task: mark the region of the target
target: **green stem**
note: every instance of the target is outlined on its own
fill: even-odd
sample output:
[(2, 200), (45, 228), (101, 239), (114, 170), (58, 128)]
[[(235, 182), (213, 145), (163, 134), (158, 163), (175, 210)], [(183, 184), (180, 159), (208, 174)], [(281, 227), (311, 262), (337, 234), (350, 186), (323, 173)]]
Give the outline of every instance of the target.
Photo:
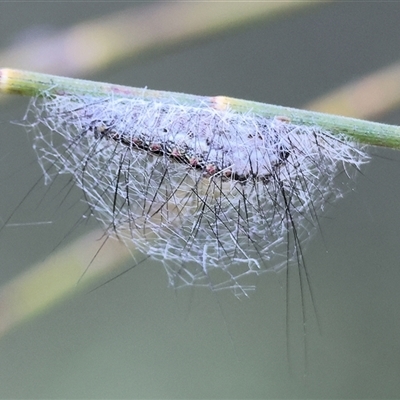
[(364, 120), (323, 113), (286, 107), (255, 102), (233, 99), (229, 99), (231, 108), (239, 112), (253, 112), (260, 115), (269, 117), (276, 116), (285, 116), (294, 124), (312, 126), (318, 126), (335, 134), (342, 133), (361, 143), (370, 145), (387, 147), (389, 148), (400, 149), (400, 126), (385, 124)]
[(294, 124), (310, 126), (316, 126), (334, 133), (343, 133), (361, 143), (392, 148), (400, 148), (400, 127), (396, 126), (339, 116), (249, 101), (220, 96), (214, 97), (206, 97), (179, 93), (158, 91), (84, 80), (75, 79), (12, 69), (0, 69), (0, 93), (17, 94), (30, 96), (73, 95), (88, 95), (96, 97), (106, 96), (111, 94), (115, 97), (128, 98), (140, 97), (162, 101), (174, 101), (183, 104), (198, 107), (211, 107), (219, 109), (230, 109), (242, 113), (254, 113), (261, 116), (272, 118), (278, 116), (286, 117)]

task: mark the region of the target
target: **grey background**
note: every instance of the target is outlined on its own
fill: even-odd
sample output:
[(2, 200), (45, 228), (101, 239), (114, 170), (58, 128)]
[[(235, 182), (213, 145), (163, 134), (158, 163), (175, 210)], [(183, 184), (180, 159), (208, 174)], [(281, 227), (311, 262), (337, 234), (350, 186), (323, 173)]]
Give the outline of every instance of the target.
[[(166, 275), (160, 265), (148, 262), (92, 293), (77, 294), (51, 311), (19, 326), (0, 340), (0, 396), (4, 398), (373, 398), (400, 397), (399, 255), (400, 215), (399, 154), (392, 150), (370, 149), (373, 161), (362, 170), (354, 190), (328, 210), (320, 220), (321, 230), (308, 247), (305, 254), (315, 300), (316, 316), (306, 295), (307, 322), (303, 333), (299, 285), (294, 270), (291, 275), (290, 314), (287, 336), (284, 275), (266, 274), (259, 280), (257, 290), (249, 299), (239, 301), (231, 293), (217, 294), (201, 289), (175, 291), (167, 286)], [(360, 76), (396, 61), (400, 53), (400, 3), (337, 2), (264, 23), (142, 60), (128, 60), (87, 78), (141, 87), (208, 95), (224, 94), (229, 96), (298, 107), (315, 97)], [(94, 221), (68, 235), (71, 218), (78, 219), (81, 206), (50, 209), (51, 198), (39, 204), (37, 200), (46, 196), (46, 188), (40, 181), (30, 203), (20, 206), (13, 222), (52, 220), (54, 224), (13, 227), (2, 230), (0, 240), (1, 267), (0, 276), (2, 284), (50, 253), (59, 241), (67, 242), (98, 224)], [(0, 159), (0, 217), (5, 219), (40, 175), (29, 137), (21, 127), (8, 123), (22, 118), (26, 109), (27, 99), (14, 99), (0, 107), (1, 138)], [(42, 3), (0, 3), (0, 48), (38, 29), (58, 29), (89, 17), (100, 16), (133, 4), (119, 3), (46, 2)], [(383, 122), (400, 124), (400, 112), (382, 117)], [(73, 202), (81, 195), (77, 189), (71, 196)], [(290, 351), (287, 356), (287, 337)]]

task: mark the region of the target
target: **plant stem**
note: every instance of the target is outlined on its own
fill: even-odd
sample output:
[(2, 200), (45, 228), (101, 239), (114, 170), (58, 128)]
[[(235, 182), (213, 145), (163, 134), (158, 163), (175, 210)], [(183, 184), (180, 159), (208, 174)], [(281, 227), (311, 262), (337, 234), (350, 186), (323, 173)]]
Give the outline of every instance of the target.
[(392, 148), (400, 148), (400, 127), (368, 121), (298, 109), (220, 96), (210, 97), (191, 95), (179, 93), (151, 90), (111, 84), (56, 76), (12, 69), (0, 69), (0, 93), (33, 96), (71, 95), (87, 95), (95, 97), (113, 96), (123, 98), (130, 98), (139, 97), (145, 99), (171, 102), (198, 107), (211, 107), (221, 110), (230, 109), (240, 113), (251, 113), (270, 118), (278, 116), (286, 117), (294, 124), (310, 126), (317, 126), (333, 133), (343, 133), (361, 143)]

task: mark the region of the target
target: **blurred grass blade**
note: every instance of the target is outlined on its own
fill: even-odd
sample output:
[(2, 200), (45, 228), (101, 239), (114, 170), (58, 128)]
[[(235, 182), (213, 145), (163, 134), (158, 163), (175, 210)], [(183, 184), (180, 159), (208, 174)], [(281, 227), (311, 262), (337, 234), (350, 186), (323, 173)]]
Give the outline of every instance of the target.
[(377, 117), (399, 106), (400, 104), (400, 61), (389, 66), (358, 79), (318, 98), (306, 105), (305, 108), (313, 110), (358, 118), (368, 118)]
[(29, 41), (0, 52), (1, 64), (16, 68), (28, 69), (71, 76), (81, 75), (94, 72), (120, 60), (130, 57), (139, 56), (144, 53), (164, 51), (173, 46), (208, 37), (275, 16), (318, 4), (324, 1), (302, 2), (230, 2), (228, 5), (224, 2), (163, 2), (129, 9), (97, 19), (85, 21), (60, 32)]
[(33, 266), (12, 281), (2, 286), (0, 290), (0, 335), (4, 334), (10, 329), (19, 323), (40, 313), (59, 302), (65, 297), (86, 288), (88, 283), (93, 281), (129, 259), (133, 261), (127, 247), (116, 240), (107, 240), (101, 248), (98, 257), (95, 257), (102, 242), (98, 240), (105, 234), (101, 231), (96, 231), (89, 234), (50, 256), (43, 262)]

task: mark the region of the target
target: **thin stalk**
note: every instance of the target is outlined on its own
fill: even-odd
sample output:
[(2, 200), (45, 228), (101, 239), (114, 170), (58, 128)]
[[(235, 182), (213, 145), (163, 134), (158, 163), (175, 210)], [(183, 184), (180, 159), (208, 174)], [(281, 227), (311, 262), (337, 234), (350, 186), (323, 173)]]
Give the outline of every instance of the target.
[(133, 98), (137, 97), (163, 101), (174, 101), (182, 104), (200, 107), (211, 107), (221, 110), (228, 108), (240, 113), (252, 113), (262, 116), (272, 118), (278, 116), (287, 118), (294, 124), (309, 126), (316, 126), (334, 133), (343, 133), (361, 143), (398, 149), (400, 145), (400, 127), (391, 125), (310, 111), (226, 97), (222, 96), (208, 97), (130, 87), (126, 86), (55, 76), (51, 75), (5, 68), (0, 70), (0, 93), (33, 96), (70, 95), (88, 95), (96, 97), (102, 97), (111, 95), (115, 97)]

